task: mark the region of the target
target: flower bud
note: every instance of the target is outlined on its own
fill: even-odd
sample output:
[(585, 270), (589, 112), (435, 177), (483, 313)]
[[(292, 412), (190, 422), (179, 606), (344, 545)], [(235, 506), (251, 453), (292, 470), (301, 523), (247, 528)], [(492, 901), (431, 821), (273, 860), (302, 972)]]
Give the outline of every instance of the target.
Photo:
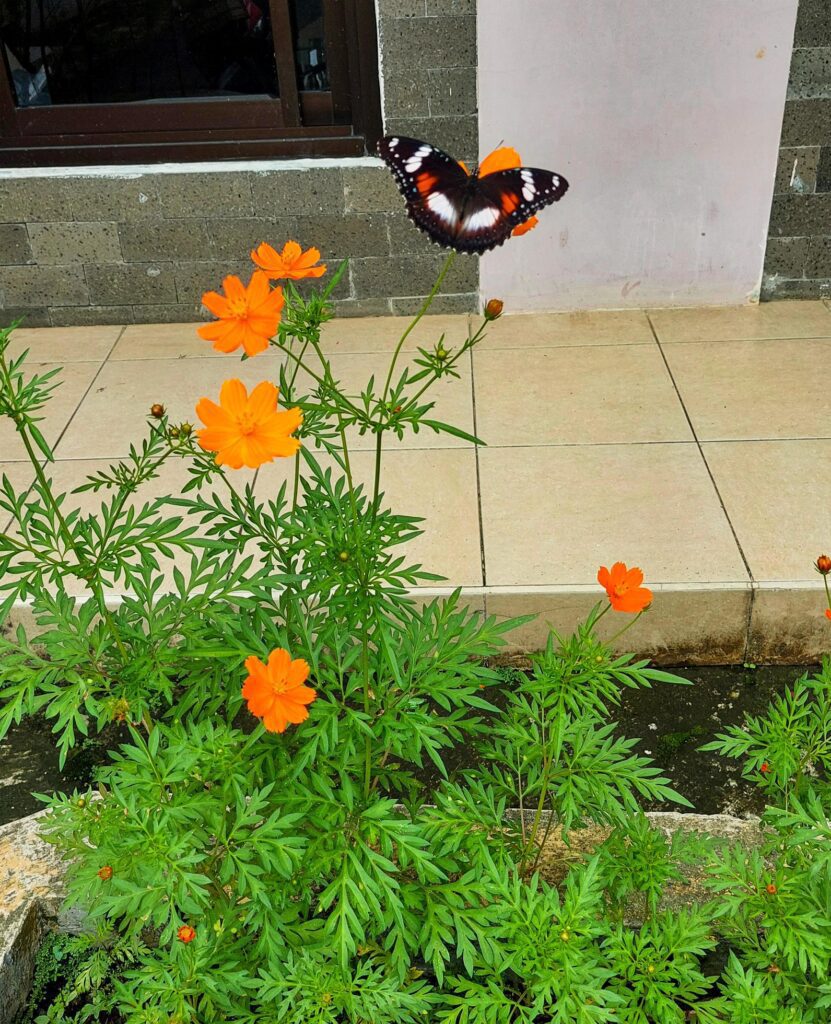
[(499, 318), (502, 314), (504, 305), (501, 299), (493, 298), (488, 300), (484, 309), (484, 316), (487, 321), (493, 321)]
[(345, 550), (339, 551), (338, 557), (341, 562), (347, 562), (349, 559), (349, 552)]
[(760, 767), (760, 772), (764, 775), (768, 774), (771, 770), (769, 764), (765, 760)]
[(823, 554), (818, 557), (815, 563), (815, 568), (821, 575), (826, 576), (831, 574), (831, 559), (828, 555)]
[(154, 403), (150, 409), (150, 414), (153, 418), (160, 419), (165, 415), (166, 410), (164, 405), (160, 403)]
[(98, 870), (97, 874), (99, 878), (103, 881), (107, 881), (111, 879), (113, 875), (113, 868), (109, 865), (105, 865)]
[(773, 895), (777, 894), (778, 890), (776, 885), (770, 882), (765, 888), (766, 893), (769, 895)]
[(444, 347), (440, 346), (436, 350), (436, 356), (439, 361), (444, 361), (448, 355), (448, 351)]
[(196, 931), (192, 926), (186, 925), (181, 925), (177, 931), (177, 938), (184, 943), (187, 944), (194, 940), (196, 936)]
[(193, 430), (193, 425), (188, 422), (184, 422), (179, 425), (179, 430), (180, 436), (185, 437), (190, 436)]

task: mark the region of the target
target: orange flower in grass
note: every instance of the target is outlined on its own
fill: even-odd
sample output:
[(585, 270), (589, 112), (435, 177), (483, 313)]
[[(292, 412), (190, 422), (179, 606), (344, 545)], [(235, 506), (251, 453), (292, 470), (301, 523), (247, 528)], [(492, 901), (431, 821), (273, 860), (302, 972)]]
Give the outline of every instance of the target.
[(313, 247), (303, 252), (301, 246), (296, 241), (286, 241), (281, 254), (269, 244), (264, 242), (251, 253), (252, 260), (270, 277), (276, 279), (286, 278), (296, 280), (309, 277), (314, 278), (322, 276), (326, 271), (326, 265), (322, 264), (315, 266), (320, 259), (320, 251)]
[(238, 379), (224, 381), (220, 393), (220, 405), (203, 396), (196, 407), (196, 412), (206, 427), (197, 432), (200, 446), (207, 451), (216, 452), (216, 464), (238, 469), (244, 466), (253, 469), (278, 457), (294, 456), (300, 447), (300, 441), (290, 435), (298, 429), (303, 421), (300, 408), (277, 411), (278, 389), (274, 384), (265, 381), (255, 386), (249, 397), (246, 386)]
[(825, 610), (825, 615), (830, 621), (831, 619), (831, 608), (829, 608)]
[(267, 731), (283, 733), (289, 724), (298, 724), (309, 718), (308, 705), (316, 699), (316, 691), (304, 685), (310, 672), (308, 663), (301, 659), (292, 660), (288, 651), (280, 648), (270, 652), (267, 665), (262, 663), (256, 656), (251, 656), (245, 660), (245, 666), (249, 673), (242, 688), (242, 695), (247, 702), (250, 712), (262, 720)]
[(643, 579), (643, 572), (635, 566), (629, 570), (623, 562), (615, 562), (611, 570), (604, 566), (599, 569), (597, 579), (607, 592), (612, 608), (616, 611), (635, 613), (643, 611), (651, 603), (653, 595), (649, 589), (641, 586)]
[(203, 294), (202, 303), (219, 319), (215, 322), (203, 325), (197, 330), (200, 336), (212, 342), (215, 349), (228, 354), (241, 347), (249, 357), (264, 351), (268, 346), (270, 339), (276, 334), (285, 300), (281, 288), (271, 289), (267, 275), (260, 271), (255, 271), (247, 288), (236, 275), (227, 275), (223, 282), (225, 297), (212, 290)]

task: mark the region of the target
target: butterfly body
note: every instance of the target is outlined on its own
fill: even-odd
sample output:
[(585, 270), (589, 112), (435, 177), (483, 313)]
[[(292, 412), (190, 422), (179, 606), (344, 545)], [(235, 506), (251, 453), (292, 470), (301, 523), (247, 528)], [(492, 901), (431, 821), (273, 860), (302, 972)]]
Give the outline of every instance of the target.
[(509, 166), (492, 158), (502, 153), (513, 154), (512, 150), (498, 150), (473, 172), (441, 150), (425, 142), (402, 136), (387, 136), (379, 142), (379, 153), (390, 168), (407, 203), (407, 212), (411, 219), (438, 244), (465, 252), (484, 252), (504, 243), (516, 228), (528, 221), (539, 210), (562, 197), (568, 188), (568, 182), (559, 174), (536, 168)]

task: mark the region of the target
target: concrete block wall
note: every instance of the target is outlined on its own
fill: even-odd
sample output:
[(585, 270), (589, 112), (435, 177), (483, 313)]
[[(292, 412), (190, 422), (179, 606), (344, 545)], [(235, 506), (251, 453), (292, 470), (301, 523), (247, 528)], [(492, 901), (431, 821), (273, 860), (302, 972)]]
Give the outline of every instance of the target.
[[(334, 296), (340, 315), (406, 314), (415, 311), (433, 284), (445, 254), (410, 223), (391, 175), (376, 158), (334, 160), (277, 161), (154, 168), (68, 169), (64, 172), (0, 171), (0, 326), (22, 315), (29, 326), (190, 321), (202, 319), (201, 293), (219, 286), (226, 273), (251, 274), (250, 249), (264, 240), (276, 245), (290, 238), (319, 248), (327, 262), (349, 257), (351, 267)], [(385, 130), (414, 134), (444, 146), (461, 159), (475, 160), (478, 147), (476, 105), (476, 22), (474, 0), (379, 0), (379, 38)], [(478, 258), (458, 257), (433, 310), (437, 312), (466, 312), (477, 306)]]
[(765, 261), (761, 296), (762, 300), (831, 296), (831, 2), (827, 0), (800, 0), (796, 27)]

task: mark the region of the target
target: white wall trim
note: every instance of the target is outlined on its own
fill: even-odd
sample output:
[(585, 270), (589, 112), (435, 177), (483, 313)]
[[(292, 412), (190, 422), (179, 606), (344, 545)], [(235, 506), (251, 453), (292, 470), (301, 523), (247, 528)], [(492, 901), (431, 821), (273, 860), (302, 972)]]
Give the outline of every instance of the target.
[(121, 165), (97, 165), (70, 167), (0, 168), (0, 180), (39, 178), (63, 178), (86, 177), (115, 178), (137, 178), (150, 174), (222, 173), (233, 172), (270, 173), (277, 171), (312, 170), (336, 167), (352, 168), (357, 167), (379, 167), (384, 165), (379, 157), (370, 156), (354, 157), (217, 161)]

